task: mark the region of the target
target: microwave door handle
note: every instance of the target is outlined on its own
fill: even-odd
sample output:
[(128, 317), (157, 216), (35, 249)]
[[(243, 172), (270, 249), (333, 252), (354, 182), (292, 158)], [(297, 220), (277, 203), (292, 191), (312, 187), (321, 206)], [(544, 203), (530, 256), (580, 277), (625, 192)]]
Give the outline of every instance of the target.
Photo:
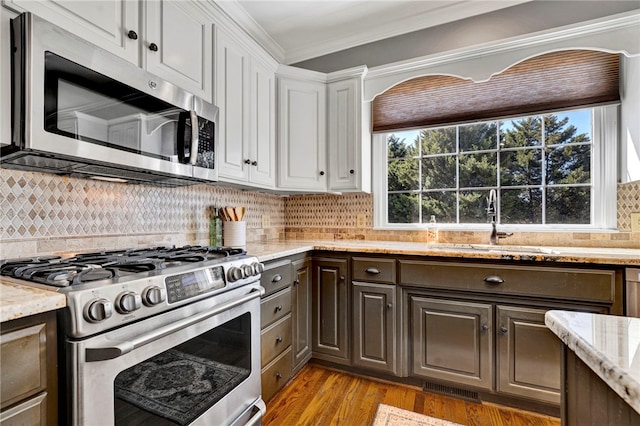
[(191, 128), (191, 151), (189, 162), (191, 165), (195, 165), (197, 160), (199, 145), (199, 131), (198, 118), (197, 114), (195, 110), (190, 110)]
[(102, 361), (117, 358), (143, 346), (186, 328), (211, 317), (247, 302), (255, 298), (261, 297), (265, 293), (265, 289), (261, 286), (251, 290), (248, 294), (240, 298), (219, 306), (212, 310), (207, 311), (176, 322), (130, 340), (119, 342), (112, 346), (100, 348), (86, 348), (85, 353), (85, 361), (89, 362)]

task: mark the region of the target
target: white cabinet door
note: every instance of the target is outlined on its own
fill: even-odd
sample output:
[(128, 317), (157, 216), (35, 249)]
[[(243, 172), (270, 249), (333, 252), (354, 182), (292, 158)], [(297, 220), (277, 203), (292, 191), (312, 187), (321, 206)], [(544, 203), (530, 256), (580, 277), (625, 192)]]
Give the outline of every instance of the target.
[(326, 154), (326, 85), (320, 82), (304, 81), (287, 77), (278, 77), (278, 105), (279, 117), (278, 122), (279, 164), (278, 162), (279, 176), (278, 188), (283, 190), (304, 191), (326, 191), (327, 185)]
[(328, 109), (328, 145), (329, 191), (342, 192), (354, 191), (371, 192), (371, 158), (369, 122), (369, 113), (362, 101), (362, 76), (353, 77), (328, 83), (327, 87)]
[[(141, 32), (139, 28), (139, 11), (138, 2), (131, 0), (95, 0), (89, 1), (67, 0), (48, 0), (44, 1), (22, 0), (7, 0), (4, 5), (19, 12), (29, 11), (50, 22), (68, 30), (82, 38), (134, 63), (138, 64), (138, 40)], [(127, 36), (132, 30), (131, 37)]]
[(252, 62), (251, 79), (251, 124), (249, 158), (249, 181), (260, 186), (273, 188), (275, 184), (275, 173), (276, 157), (275, 140), (276, 134), (275, 127), (275, 70), (255, 60)]
[(249, 137), (249, 117), (250, 87), (249, 74), (250, 60), (248, 52), (231, 37), (218, 29), (216, 39), (216, 78), (215, 103), (220, 108), (219, 123), (219, 133), (218, 154), (219, 176), (221, 180), (229, 179), (242, 182), (248, 181), (250, 160), (248, 151)]
[(183, 1), (159, 0), (151, 0), (143, 3), (145, 10), (145, 35), (142, 45), (144, 65), (148, 71), (181, 87), (208, 101), (212, 100), (211, 89), (212, 85), (213, 25), (207, 17), (193, 5)]

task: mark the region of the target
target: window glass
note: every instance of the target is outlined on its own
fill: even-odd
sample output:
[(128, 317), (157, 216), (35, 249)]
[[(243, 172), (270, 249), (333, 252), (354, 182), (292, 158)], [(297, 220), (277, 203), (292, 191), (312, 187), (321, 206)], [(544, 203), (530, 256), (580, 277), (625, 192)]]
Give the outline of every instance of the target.
[(505, 224), (551, 225), (556, 224), (590, 224), (593, 192), (592, 161), (593, 152), (592, 135), (592, 109), (577, 110), (452, 126), (387, 134), (387, 223), (419, 224), (428, 222), (431, 215), (435, 215), (438, 223), (449, 224), (487, 223), (487, 198), (490, 189), (497, 189), (497, 204), (496, 221)]

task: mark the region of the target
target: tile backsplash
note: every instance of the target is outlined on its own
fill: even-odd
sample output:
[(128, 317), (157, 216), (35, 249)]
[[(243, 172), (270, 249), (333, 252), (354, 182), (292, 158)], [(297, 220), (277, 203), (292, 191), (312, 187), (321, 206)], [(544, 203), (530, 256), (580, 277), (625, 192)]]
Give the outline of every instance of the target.
[[(131, 185), (57, 176), (48, 174), (1, 169), (0, 173), (1, 207), (0, 237), (2, 241), (0, 257), (4, 258), (44, 253), (64, 253), (109, 248), (123, 248), (167, 244), (208, 244), (208, 232), (212, 206), (246, 206), (247, 242), (256, 242), (282, 238), (284, 234), (284, 200), (281, 196), (229, 188), (217, 185), (199, 185), (171, 188), (142, 185)], [(270, 215), (270, 227), (262, 229), (262, 215)]]
[[(57, 176), (48, 174), (0, 169), (0, 240), (0, 258), (56, 253), (69, 253), (108, 248), (123, 248), (167, 244), (207, 244), (211, 206), (246, 206), (247, 243), (279, 239), (357, 239), (426, 242), (426, 232), (372, 230), (373, 195), (361, 193), (338, 195), (298, 195), (286, 197), (254, 191), (248, 191), (217, 185), (198, 185), (175, 188), (121, 184)], [(515, 233), (506, 244), (525, 244), (640, 248), (640, 233), (631, 231), (630, 212), (640, 212), (640, 182), (618, 184), (618, 232), (587, 233), (579, 232)], [(486, 232), (440, 231), (440, 242), (463, 243), (486, 243)], [(270, 225), (263, 229), (263, 215), (269, 216)], [(364, 226), (358, 226), (358, 215), (364, 216)]]
[[(296, 196), (289, 198), (285, 204), (285, 234), (287, 239), (334, 239), (427, 242), (427, 232), (378, 230), (373, 230), (373, 194), (355, 194), (333, 195), (329, 194)], [(640, 181), (624, 184), (618, 184), (617, 192), (617, 220), (618, 232), (526, 232), (516, 233), (501, 244), (518, 245), (640, 248), (640, 232), (631, 232), (630, 212), (640, 212)], [(439, 233), (439, 243), (488, 243), (488, 233), (468, 231), (441, 231)], [(357, 227), (357, 215), (363, 215), (365, 219), (365, 226)]]

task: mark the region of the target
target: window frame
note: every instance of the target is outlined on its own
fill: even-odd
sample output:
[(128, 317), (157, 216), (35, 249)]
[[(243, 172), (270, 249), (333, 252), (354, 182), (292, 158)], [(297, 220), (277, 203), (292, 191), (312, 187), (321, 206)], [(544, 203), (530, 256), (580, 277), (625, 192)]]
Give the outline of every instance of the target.
[[(591, 201), (590, 224), (498, 224), (501, 230), (512, 232), (604, 231), (615, 231), (617, 227), (617, 205), (618, 155), (619, 133), (618, 129), (619, 103), (609, 105), (571, 108), (571, 110), (584, 109), (592, 109)], [(381, 132), (372, 134), (372, 186), (374, 202), (373, 221), (373, 229), (384, 230), (423, 231), (427, 229), (428, 223), (389, 223), (387, 219), (388, 172), (387, 167), (387, 137), (394, 132)], [(458, 224), (440, 223), (437, 228), (445, 230), (474, 231), (490, 229), (490, 223), (462, 223)], [(562, 110), (537, 113), (532, 115), (539, 115), (561, 113)], [(492, 121), (505, 120), (511, 117), (495, 117)], [(452, 125), (463, 123), (452, 123)]]

